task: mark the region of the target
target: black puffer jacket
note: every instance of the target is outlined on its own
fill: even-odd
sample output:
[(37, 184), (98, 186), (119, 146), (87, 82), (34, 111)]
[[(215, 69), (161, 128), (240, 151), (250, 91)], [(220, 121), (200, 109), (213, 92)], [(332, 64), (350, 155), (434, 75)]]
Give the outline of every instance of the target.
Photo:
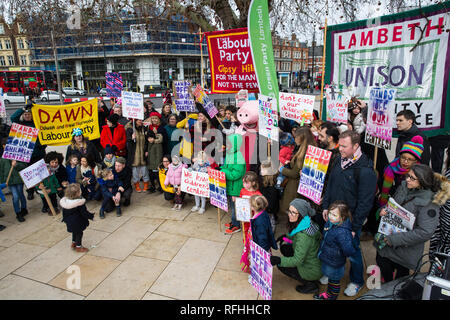
[(79, 233), (85, 230), (89, 224), (88, 218), (93, 221), (94, 215), (88, 211), (85, 205), (86, 200), (82, 198), (78, 199), (69, 199), (65, 197), (61, 199), (60, 204), (63, 209), (63, 219), (62, 221), (66, 223), (67, 227), (67, 231), (73, 233)]

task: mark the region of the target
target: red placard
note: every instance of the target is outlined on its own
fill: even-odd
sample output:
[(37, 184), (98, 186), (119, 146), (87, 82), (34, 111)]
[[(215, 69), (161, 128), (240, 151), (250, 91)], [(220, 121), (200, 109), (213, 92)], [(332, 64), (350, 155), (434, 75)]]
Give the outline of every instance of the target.
[(259, 92), (259, 89), (254, 68), (247, 28), (241, 28), (232, 30), (218, 31), (205, 33), (207, 40), (208, 49), (210, 61), (211, 79), (211, 89), (212, 93), (236, 93), (243, 89), (249, 92)]

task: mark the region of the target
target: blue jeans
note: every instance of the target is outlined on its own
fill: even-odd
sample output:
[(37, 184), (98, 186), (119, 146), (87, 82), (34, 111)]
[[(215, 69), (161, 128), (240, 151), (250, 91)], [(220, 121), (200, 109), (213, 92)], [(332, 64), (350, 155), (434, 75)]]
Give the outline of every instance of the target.
[(364, 268), (361, 250), (360, 245), (360, 238), (361, 230), (358, 230), (355, 235), (353, 239), (353, 245), (356, 249), (356, 250), (355, 254), (349, 257), (350, 263), (351, 261), (350, 274), (350, 281), (360, 286), (364, 286)]
[(231, 228), (234, 227), (240, 227), (240, 224), (238, 220), (237, 222), (235, 211), (235, 204), (232, 200), (232, 196), (227, 196), (228, 202), (228, 209), (231, 215), (231, 224), (232, 224)]
[(329, 278), (330, 279), (338, 281), (341, 280), (345, 273), (345, 264), (341, 267), (337, 268), (329, 265), (323, 262), (321, 264), (322, 274)]
[(18, 184), (14, 185), (9, 185), (8, 187), (12, 194), (13, 198), (13, 204), (15, 212), (16, 213), (20, 213), (21, 209), (25, 209), (27, 208), (26, 199), (24, 195), (23, 188), (24, 184)]

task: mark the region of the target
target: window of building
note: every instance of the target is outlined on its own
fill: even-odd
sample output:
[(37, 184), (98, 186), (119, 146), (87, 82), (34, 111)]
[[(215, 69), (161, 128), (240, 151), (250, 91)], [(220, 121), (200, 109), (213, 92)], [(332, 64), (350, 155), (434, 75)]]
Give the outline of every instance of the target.
[(21, 55), (20, 58), (21, 65), (28, 65), (27, 58), (27, 56), (25, 55)]
[(3, 47), (1, 39), (0, 42), (0, 50), (3, 50)]
[(0, 56), (0, 66), (6, 66), (6, 64), (4, 56)]
[(4, 34), (5, 33), (4, 26), (3, 24), (0, 24), (0, 34)]
[(14, 57), (12, 56), (8, 56), (8, 62), (10, 66), (11, 66), (15, 65), (14, 61)]
[(21, 39), (17, 39), (18, 48), (21, 49), (25, 49), (24, 41)]
[(5, 48), (7, 49), (11, 49), (11, 44), (10, 40), (5, 40)]

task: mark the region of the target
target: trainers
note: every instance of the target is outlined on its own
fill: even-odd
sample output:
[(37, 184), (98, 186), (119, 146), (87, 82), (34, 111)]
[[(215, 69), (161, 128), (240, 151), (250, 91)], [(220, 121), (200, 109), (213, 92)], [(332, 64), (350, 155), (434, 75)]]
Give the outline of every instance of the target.
[(176, 210), (178, 206), (177, 204), (173, 204), (175, 205), (170, 209), (172, 210)]
[(328, 283), (328, 277), (326, 276), (322, 276), (319, 281), (321, 281), (319, 282), (323, 285), (327, 285)]
[(241, 231), (241, 228), (239, 227), (232, 227), (230, 228), (229, 228), (225, 230), (225, 234), (231, 234), (236, 233)]
[(206, 209), (200, 208), (198, 212), (198, 214), (204, 214), (205, 210)]
[(182, 204), (179, 204), (175, 210), (178, 211), (180, 211), (182, 207)]
[(199, 207), (195, 206), (191, 209), (191, 212), (195, 212), (199, 210)]
[(314, 297), (312, 297), (316, 300), (336, 300), (337, 298), (338, 297), (334, 297), (330, 295), (326, 292), (322, 292), (324, 293), (314, 295)]
[(344, 292), (345, 295), (351, 297), (355, 296), (361, 290), (362, 286), (360, 286), (354, 283), (350, 283), (347, 287)]
[(227, 222), (224, 226), (227, 228), (230, 228), (232, 225), (232, 223), (230, 222), (228, 224)]

